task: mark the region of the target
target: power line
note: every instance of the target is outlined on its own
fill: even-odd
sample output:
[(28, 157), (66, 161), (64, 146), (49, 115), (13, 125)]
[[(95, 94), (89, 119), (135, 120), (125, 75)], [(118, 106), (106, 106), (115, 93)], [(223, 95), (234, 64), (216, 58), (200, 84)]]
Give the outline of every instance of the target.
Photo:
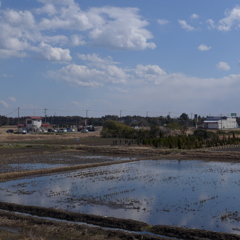
[(15, 109), (15, 110), (9, 113), (5, 114), (5, 116), (7, 116), (17, 111), (19, 109)]
[[(59, 112), (74, 112), (77, 114), (74, 115), (79, 115), (77, 113), (81, 112), (82, 113), (86, 112), (86, 117), (88, 117), (88, 115), (89, 111), (90, 111), (96, 115), (96, 113), (102, 113), (102, 116), (111, 114), (115, 113), (117, 115), (119, 114), (119, 110), (105, 109), (91, 109), (93, 110), (85, 109), (64, 109), (36, 108), (28, 108), (24, 107), (26, 108), (21, 108), (21, 113), (22, 113), (26, 111), (34, 111), (34, 115), (36, 110), (37, 111), (44, 111), (45, 115), (45, 117), (47, 116), (46, 111), (54, 112), (55, 114), (52, 115), (56, 115), (57, 110)], [(168, 112), (155, 111), (147, 110), (148, 111), (140, 110), (130, 110), (122, 109), (121, 107), (120, 113), (120, 117), (122, 117), (122, 113), (124, 112), (126, 113), (130, 113), (131, 116), (141, 113), (143, 113), (139, 115), (152, 116), (156, 116), (154, 117), (172, 115), (177, 116), (182, 114), (183, 113), (170, 111)], [(8, 116), (14, 113), (18, 110), (19, 112), (19, 109), (14, 108), (4, 108), (0, 107), (0, 109), (2, 113), (2, 115)], [(198, 115), (202, 116), (206, 116), (210, 114), (206, 114), (198, 113)], [(229, 114), (230, 113), (226, 114), (222, 113), (221, 115), (224, 116), (228, 116)], [(211, 113), (212, 116), (216, 115), (216, 116), (220, 114)], [(191, 119), (192, 119), (193, 112), (190, 113)], [(9, 110), (11, 111), (4, 114), (3, 113), (3, 112), (9, 111)]]

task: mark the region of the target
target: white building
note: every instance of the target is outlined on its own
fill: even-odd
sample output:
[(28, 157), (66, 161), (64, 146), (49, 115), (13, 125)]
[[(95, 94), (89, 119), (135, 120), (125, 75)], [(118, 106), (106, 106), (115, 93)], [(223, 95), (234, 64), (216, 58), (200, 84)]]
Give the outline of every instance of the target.
[(27, 117), (25, 121), (27, 131), (37, 131), (42, 125), (42, 118), (37, 116), (29, 116), (31, 117)]
[(25, 119), (25, 123), (20, 123), (18, 124), (18, 128), (24, 129), (28, 132), (41, 132), (43, 128), (46, 128), (50, 126), (50, 124), (48, 123), (43, 123), (42, 121), (42, 117), (36, 116), (30, 116)]
[(210, 116), (205, 119), (203, 123), (203, 127), (207, 129), (231, 129), (238, 128), (238, 125), (236, 121), (236, 118), (220, 117), (216, 117)]

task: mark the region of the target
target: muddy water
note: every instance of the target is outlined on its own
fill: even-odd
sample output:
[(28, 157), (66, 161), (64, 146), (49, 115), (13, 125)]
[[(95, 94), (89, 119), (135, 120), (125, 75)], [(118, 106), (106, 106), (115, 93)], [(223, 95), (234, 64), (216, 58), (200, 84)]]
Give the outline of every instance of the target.
[(216, 231), (231, 232), (240, 234), (240, 224), (237, 220), (240, 216), (239, 192), (240, 186), (240, 164), (236, 163), (210, 162), (205, 161), (147, 160), (82, 170), (66, 173), (11, 181), (0, 183), (0, 201), (12, 202), (20, 204), (59, 208), (84, 213), (88, 213), (105, 216), (111, 216), (121, 218), (129, 218), (145, 222), (153, 225), (160, 224), (194, 228), (199, 228)]

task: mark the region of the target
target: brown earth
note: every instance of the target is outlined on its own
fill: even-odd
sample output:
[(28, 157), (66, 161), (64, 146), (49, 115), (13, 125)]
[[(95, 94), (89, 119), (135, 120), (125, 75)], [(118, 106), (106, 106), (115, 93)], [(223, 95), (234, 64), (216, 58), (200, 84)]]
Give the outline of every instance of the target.
[[(70, 239), (98, 240), (105, 239), (113, 240), (126, 239), (196, 239), (240, 239), (239, 235), (212, 232), (203, 230), (182, 228), (162, 225), (152, 226), (136, 221), (111, 218), (107, 218), (86, 214), (66, 212), (53, 209), (40, 208), (31, 206), (26, 206), (0, 202), (0, 240), (5, 239), (39, 240), (54, 239)], [(137, 158), (131, 161), (152, 157), (152, 158), (196, 159), (203, 158), (218, 161), (235, 161), (240, 162), (239, 146), (234, 146), (222, 148), (203, 149), (196, 151), (182, 151), (175, 149), (172, 150), (138, 146), (134, 142), (117, 139), (100, 139), (100, 129), (92, 133), (39, 134), (9, 134), (5, 133), (6, 129), (0, 128), (0, 160), (0, 178), (5, 174), (4, 169), (5, 166), (12, 163), (35, 163), (48, 161), (49, 156), (62, 157), (66, 156), (71, 163), (71, 167), (86, 167), (96, 166), (96, 164), (116, 164), (116, 162), (105, 162), (100, 159), (96, 162), (89, 158), (83, 159), (80, 166), (78, 161), (71, 157), (77, 153), (83, 156), (88, 156), (93, 154), (113, 156), (127, 156)], [(34, 174), (45, 174), (48, 172), (21, 171), (22, 175), (16, 176), (16, 169), (7, 170), (8, 173), (13, 174), (9, 179), (19, 177), (25, 177)], [(80, 225), (73, 222), (80, 221), (97, 226), (84, 225)], [(53, 171), (69, 171), (69, 168), (62, 169), (58, 168)], [(35, 217), (24, 215), (22, 213), (27, 213), (35, 215)], [(54, 219), (45, 219), (41, 217), (50, 217)], [(149, 234), (136, 232), (147, 231)], [(22, 214), (16, 214), (15, 212), (21, 212)], [(64, 220), (67, 222), (62, 222), (57, 220)], [(148, 235), (153, 233), (156, 235)]]
[[(102, 128), (103, 127), (98, 127), (98, 130), (93, 132), (84, 133), (76, 132), (78, 131), (66, 133), (52, 133), (32, 134), (16, 134), (18, 128), (14, 126), (3, 126), (1, 127), (0, 128), (0, 142), (17, 141), (28, 141), (35, 140), (33, 141), (40, 140), (59, 139), (79, 138), (98, 137), (100, 136), (100, 132)], [(6, 129), (7, 131), (9, 129), (13, 129), (15, 133), (15, 134), (11, 133), (6, 133)]]

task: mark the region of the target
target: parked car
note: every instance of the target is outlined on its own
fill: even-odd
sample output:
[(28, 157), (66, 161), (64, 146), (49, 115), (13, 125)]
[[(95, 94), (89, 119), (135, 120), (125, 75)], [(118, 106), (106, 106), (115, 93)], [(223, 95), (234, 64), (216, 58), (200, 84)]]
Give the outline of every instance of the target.
[(58, 130), (56, 129), (48, 129), (48, 132), (58, 132)]
[(62, 128), (57, 131), (63, 133), (67, 132), (67, 129)]
[(89, 132), (88, 129), (83, 129), (82, 128), (81, 133), (88, 133)]
[(10, 129), (6, 130), (6, 133), (14, 133), (14, 130), (13, 129)]
[(81, 132), (83, 129), (83, 127), (78, 127), (77, 131)]
[(48, 131), (46, 129), (41, 127), (40, 130), (42, 133), (46, 133)]
[(74, 132), (75, 130), (71, 128), (69, 128), (68, 127), (67, 132)]
[(28, 131), (24, 128), (19, 128), (18, 131), (19, 134), (26, 134), (27, 132)]
[(91, 131), (95, 131), (95, 127), (94, 126), (90, 126), (86, 128), (88, 129), (86, 130)]

